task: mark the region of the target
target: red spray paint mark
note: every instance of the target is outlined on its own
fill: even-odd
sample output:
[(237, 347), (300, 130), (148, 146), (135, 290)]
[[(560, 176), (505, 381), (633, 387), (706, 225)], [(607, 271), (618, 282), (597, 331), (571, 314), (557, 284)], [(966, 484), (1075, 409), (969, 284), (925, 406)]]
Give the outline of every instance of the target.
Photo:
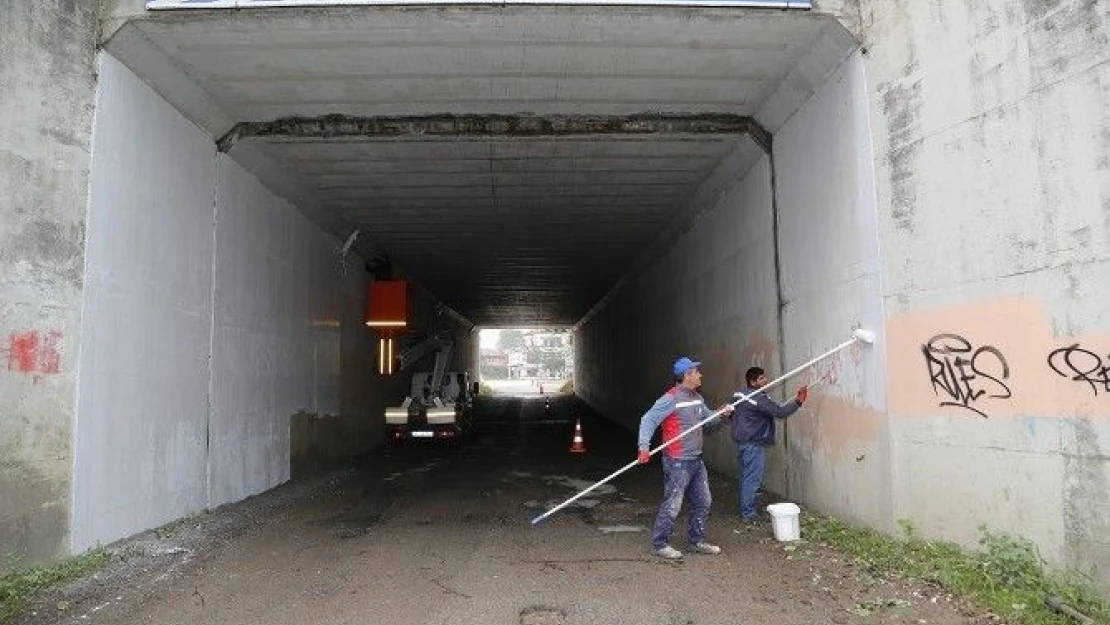
[(21, 334), (12, 335), (10, 339), (8, 369), (25, 373), (33, 372), (36, 367), (36, 355), (39, 336), (37, 332), (28, 332)]
[(8, 370), (27, 373), (57, 374), (60, 370), (60, 355), (57, 348), (61, 335), (60, 331), (51, 331), (41, 335), (38, 331), (28, 331), (10, 336), (8, 352)]
[(49, 331), (43, 339), (38, 356), (39, 371), (46, 374), (57, 374), (60, 370), (60, 363), (61, 359), (57, 348), (61, 333), (58, 331)]

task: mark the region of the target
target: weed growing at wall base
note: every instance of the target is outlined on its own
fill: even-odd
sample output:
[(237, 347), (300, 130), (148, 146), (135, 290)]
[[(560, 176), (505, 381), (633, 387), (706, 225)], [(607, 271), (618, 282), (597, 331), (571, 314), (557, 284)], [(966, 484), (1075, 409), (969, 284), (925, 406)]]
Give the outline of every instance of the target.
[(107, 551), (101, 548), (59, 563), (28, 568), (18, 569), (0, 578), (0, 623), (6, 623), (20, 613), (26, 603), (37, 593), (52, 586), (84, 577), (98, 570), (108, 562), (111, 556)]
[(832, 546), (850, 555), (873, 576), (898, 575), (934, 582), (952, 593), (968, 598), (980, 607), (1012, 623), (1026, 625), (1066, 625), (1074, 622), (1045, 605), (1046, 598), (1054, 596), (1100, 623), (1110, 623), (1110, 604), (1100, 597), (1089, 581), (1076, 575), (1047, 572), (1035, 547), (1030, 541), (1004, 533), (997, 533), (981, 527), (980, 551), (967, 550), (951, 543), (926, 541), (919, 538), (910, 522), (898, 521), (906, 537), (900, 541), (868, 529), (851, 526), (839, 520), (807, 514), (803, 519), (803, 535), (807, 540)]

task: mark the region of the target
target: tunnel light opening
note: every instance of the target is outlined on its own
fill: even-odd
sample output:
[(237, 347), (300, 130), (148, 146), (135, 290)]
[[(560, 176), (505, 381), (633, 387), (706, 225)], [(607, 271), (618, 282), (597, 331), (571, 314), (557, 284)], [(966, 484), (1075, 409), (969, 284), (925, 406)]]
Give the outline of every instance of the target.
[(569, 328), (541, 328), (509, 327), (505, 328), (484, 328), (479, 331), (479, 378), (483, 386), (494, 394), (517, 396), (541, 396), (561, 394), (572, 392), (574, 375), (574, 355), (573, 334)]

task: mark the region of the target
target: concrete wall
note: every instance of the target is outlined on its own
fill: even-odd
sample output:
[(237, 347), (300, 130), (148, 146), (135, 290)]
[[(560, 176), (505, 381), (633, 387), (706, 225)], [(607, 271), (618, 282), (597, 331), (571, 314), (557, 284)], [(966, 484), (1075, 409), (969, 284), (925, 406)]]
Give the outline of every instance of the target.
[[(616, 415), (631, 429), (637, 429), (640, 415), (673, 383), (670, 366), (678, 356), (689, 355), (702, 360), (704, 376), (703, 395), (717, 406), (743, 384), (743, 372), (754, 363), (775, 371), (779, 367), (777, 298), (769, 158), (759, 156), (748, 170), (739, 168), (750, 159), (735, 157), (724, 162), (694, 198), (714, 198), (668, 250), (659, 250), (655, 260), (614, 295), (606, 307), (575, 331), (576, 393), (605, 414)], [(707, 440), (707, 456), (720, 470), (731, 471), (735, 461), (732, 444), (724, 430)], [(746, 138), (737, 152), (755, 149)]]
[[(340, 262), (341, 241), (321, 230), (226, 155), (217, 155), (211, 137), (199, 130), (110, 55), (101, 56), (89, 201), (89, 231), (77, 420), (72, 549), (76, 551), (120, 538), (193, 512), (260, 493), (288, 479), (293, 458), (322, 453), (343, 458), (381, 442), (382, 414), (373, 407), (394, 397), (372, 374), (372, 333), (362, 322), (368, 274), (356, 254)], [(322, 430), (341, 432), (342, 436), (302, 436)]]
[[(848, 339), (852, 328), (863, 327), (882, 335), (883, 327), (875, 190), (863, 59), (858, 53), (842, 65), (775, 136), (774, 147), (782, 281), (785, 367), (794, 368)], [(824, 361), (786, 385), (790, 395), (801, 381), (815, 384), (810, 401), (799, 414), (787, 421), (780, 443), (789, 447), (786, 486), (775, 490), (829, 513), (884, 529), (891, 529), (890, 455), (886, 417), (884, 353), (880, 343), (875, 347), (855, 346)]]
[[(769, 485), (815, 507), (888, 531), (907, 518), (927, 536), (977, 544), (980, 524), (1033, 539), (1051, 564), (1077, 567), (1106, 582), (1110, 568), (1110, 376), (1110, 284), (1105, 279), (1110, 251), (1110, 93), (1110, 17), (1103, 2), (1020, 2), (982, 3), (837, 3), (864, 44), (864, 52), (847, 62), (775, 138), (783, 300), (783, 353), (787, 366), (805, 360), (860, 325), (880, 332), (876, 350), (853, 349), (810, 375), (830, 380), (786, 430), (789, 463), (769, 468)], [(710, 238), (693, 227), (657, 265), (675, 269), (667, 281), (633, 279), (578, 331), (578, 386), (588, 400), (618, 414), (637, 415), (650, 398), (649, 381), (662, 380), (663, 352), (684, 344), (695, 351), (720, 340), (725, 350), (749, 349), (681, 308), (702, 300), (675, 284), (703, 283), (705, 271), (679, 253)], [(729, 297), (702, 306), (709, 320)], [(715, 391), (717, 364), (710, 359), (707, 388)], [(775, 351), (773, 327), (755, 320), (756, 333), (770, 333)]]
[(94, 46), (97, 34), (96, 3), (81, 2), (0, 0), (0, 183), (0, 405), (0, 573), (21, 562), (36, 561), (65, 554), (68, 544), (72, 457), (72, 416), (81, 318), (80, 314), (92, 107), (95, 84)]
[(290, 471), (293, 476), (348, 460), (352, 455), (373, 447), (384, 439), (384, 411), (379, 406), (388, 398), (403, 392), (403, 386), (391, 381), (373, 377), (377, 369), (375, 335), (365, 328), (363, 317), (367, 286), (362, 260), (355, 255), (348, 259), (346, 272), (329, 304), (338, 316), (318, 323), (317, 332), (328, 332), (329, 347), (334, 347), (334, 341), (338, 340), (339, 379), (338, 410), (294, 412), (289, 422), (289, 439)]
[[(1110, 565), (1110, 403), (1110, 284), (1105, 279), (1110, 251), (1110, 93), (1110, 19), (1104, 3), (1086, 1), (1024, 2), (998, 0), (985, 3), (834, 3), (864, 43), (864, 52), (847, 62), (775, 136), (783, 301), (782, 354), (788, 366), (807, 359), (861, 325), (880, 333), (876, 349), (853, 349), (812, 372), (830, 380), (785, 431), (789, 463), (769, 468), (768, 485), (816, 507), (890, 532), (901, 518), (911, 520), (924, 535), (976, 545), (981, 524), (1033, 539), (1051, 564), (1079, 567), (1106, 582)], [(752, 330), (777, 353), (774, 324), (746, 316), (743, 329), (723, 333), (715, 324), (718, 307), (729, 307), (731, 287), (773, 303), (773, 283), (718, 285), (711, 301), (702, 296), (710, 276), (770, 256), (767, 249), (748, 247), (730, 265), (700, 265), (688, 255), (693, 248), (716, 250), (698, 222), (643, 277), (633, 279), (578, 330), (578, 387), (588, 400), (631, 423), (665, 381), (665, 361), (681, 348), (708, 353), (707, 388), (712, 394), (749, 359), (715, 355), (751, 349), (752, 341), (737, 339)], [(721, 204), (701, 217), (746, 210)], [(709, 454), (719, 468), (729, 468), (715, 446)]]
[(210, 137), (188, 122), (113, 58), (103, 55), (100, 62), (90, 182), (84, 308), (75, 443), (72, 545), (76, 551), (160, 524), (205, 507), (210, 335), (211, 331), (213, 189), (215, 182), (215, 149)]
[(1094, 571), (1110, 589), (1110, 394), (1106, 369), (1110, 360), (1110, 146), (1110, 9), (1104, 1), (1072, 0), (947, 3), (897, 3), (862, 1), (858, 31), (868, 51), (866, 65), (872, 117), (888, 339), (886, 345), (895, 518), (911, 518), (925, 534), (975, 543), (980, 523), (1033, 538), (1048, 561)]
[[(623, 415), (629, 428), (667, 384), (669, 363), (680, 353), (691, 352), (704, 361), (707, 394), (718, 402), (743, 385), (743, 372), (754, 364), (765, 368), (772, 379), (848, 339), (853, 328), (864, 327), (882, 333), (880, 267), (874, 185), (862, 59), (858, 54), (836, 71), (804, 107), (785, 124), (774, 140), (776, 204), (772, 207), (770, 159), (762, 157), (746, 172), (723, 165), (707, 185), (727, 188), (658, 259), (612, 298), (607, 307), (582, 326), (576, 338), (577, 390), (588, 401), (608, 413)], [(885, 382), (881, 350), (852, 348), (785, 384), (790, 396), (799, 384), (821, 381), (804, 410), (789, 421), (767, 463), (766, 486), (817, 507), (882, 528), (890, 527), (890, 468), (885, 417)], [(716, 469), (731, 474), (736, 470), (731, 441), (721, 433), (707, 447), (707, 458)], [(779, 303), (780, 279), (783, 302), (780, 330)]]
[[(290, 417), (296, 414), (339, 416), (341, 401), (341, 337), (342, 307), (361, 315), (363, 299), (346, 297), (342, 282), (351, 280), (354, 291), (365, 288), (367, 274), (357, 258), (344, 277), (337, 252), (341, 243), (315, 226), (293, 206), (268, 191), (254, 176), (223, 154), (217, 159), (214, 329), (212, 333), (212, 390), (210, 432), (210, 506), (231, 502), (268, 489), (287, 480), (290, 474)], [(347, 321), (361, 326), (358, 318), (347, 315)]]
[[(333, 466), (375, 447), (383, 441), (385, 432), (384, 411), (387, 406), (398, 405), (409, 392), (412, 372), (432, 369), (432, 354), (418, 361), (410, 369), (387, 376), (377, 376), (378, 335), (362, 326), (367, 286), (348, 279), (344, 284), (342, 295), (346, 302), (341, 308), (340, 348), (343, 365), (341, 372), (342, 387), (341, 402), (342, 408), (338, 417), (306, 412), (295, 414), (291, 422), (291, 450), (293, 475)], [(398, 268), (393, 278), (410, 280), (409, 330), (395, 339), (395, 355), (405, 346), (431, 333), (454, 337), (454, 347), (448, 371), (469, 371), (474, 381), (477, 370), (477, 358), (474, 346), (477, 340), (472, 324), (451, 314), (427, 291)], [(352, 270), (361, 270), (361, 261)]]

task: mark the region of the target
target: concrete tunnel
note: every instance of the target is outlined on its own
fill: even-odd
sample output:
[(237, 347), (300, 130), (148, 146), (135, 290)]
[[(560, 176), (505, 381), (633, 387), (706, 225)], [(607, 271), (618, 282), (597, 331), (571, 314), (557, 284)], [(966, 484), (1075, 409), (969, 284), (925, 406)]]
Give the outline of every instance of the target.
[[(78, 490), (74, 540), (79, 549), (195, 510), (241, 499), (289, 479), (290, 454), (342, 454), (378, 442), (382, 407), (403, 398), (408, 380), (376, 377), (376, 335), (359, 326), (371, 262), (387, 254), (397, 273), (416, 284), (415, 331), (455, 331), (458, 366), (475, 372), (476, 327), (574, 326), (577, 348), (578, 394), (601, 412), (630, 424), (668, 381), (667, 362), (688, 351), (704, 360), (713, 395), (733, 388), (750, 360), (778, 369), (782, 336), (799, 356), (822, 341), (842, 341), (855, 325), (878, 325), (873, 207), (865, 172), (843, 171), (841, 163), (859, 161), (866, 129), (851, 117), (862, 93), (851, 70), (854, 38), (833, 17), (805, 12), (724, 10), (380, 9), (369, 11), (166, 12), (127, 22), (106, 42), (93, 140), (92, 207), (159, 204), (153, 212), (108, 211), (90, 222), (90, 274), (104, 276), (105, 291), (123, 290), (137, 250), (111, 243), (120, 232), (135, 232), (152, 279), (169, 262), (204, 270), (180, 273), (195, 279), (169, 288), (174, 298), (212, 306), (213, 328), (197, 323), (195, 341), (182, 336), (182, 358), (199, 363), (209, 354), (212, 374), (198, 366), (175, 414), (195, 414), (195, 433), (207, 426), (209, 444), (182, 431), (180, 422), (155, 420), (129, 444), (155, 452), (142, 470), (107, 462), (119, 444), (95, 417), (78, 420), (77, 479), (101, 480)], [(146, 489), (114, 488), (131, 475), (150, 475), (165, 454), (181, 459), (180, 471), (149, 490), (184, 487), (188, 496), (155, 505), (146, 520), (130, 511)], [(780, 328), (780, 272), (811, 288), (829, 280), (838, 291), (793, 306), (800, 314)], [(133, 385), (124, 376), (88, 388), (88, 414), (111, 416), (112, 391)], [(815, 264), (811, 245), (775, 245), (783, 237), (799, 242), (822, 239), (826, 258)], [(356, 257), (340, 258), (335, 249), (357, 228)], [(212, 417), (191, 406), (211, 383)], [(107, 317), (120, 318), (108, 298), (94, 295)], [(188, 312), (171, 309), (157, 316), (159, 326)], [(134, 361), (144, 368), (161, 359), (154, 352)], [(348, 374), (366, 389), (341, 389)], [(826, 87), (828, 101), (812, 101)]]
[[(77, 552), (280, 486), (301, 461), (350, 456), (382, 444), (384, 407), (404, 395), (408, 379), (375, 372), (377, 336), (361, 322), (367, 289), (382, 258), (415, 287), (411, 323), (420, 331), (453, 334), (457, 367), (474, 371), (479, 327), (562, 326), (575, 333), (575, 392), (600, 413), (630, 428), (668, 382), (668, 364), (679, 354), (703, 360), (708, 398), (725, 399), (753, 363), (779, 373), (845, 340), (860, 326), (878, 333), (875, 347), (854, 346), (790, 382), (821, 382), (806, 416), (788, 423), (768, 467), (768, 487), (816, 510), (895, 534), (898, 519), (911, 518), (925, 535), (974, 544), (986, 509), (991, 523), (1032, 537), (1054, 562), (1106, 563), (1106, 549), (1081, 557), (1074, 547), (1096, 539), (1098, 524), (1063, 530), (1059, 511), (1026, 512), (1035, 496), (1009, 487), (1018, 458), (1000, 453), (994, 468), (952, 494), (953, 470), (969, 474), (979, 452), (951, 441), (1004, 439), (1024, 427), (962, 416), (931, 420), (939, 411), (931, 360), (927, 342), (944, 333), (899, 300), (900, 240), (884, 202), (899, 194), (900, 157), (876, 154), (867, 54), (839, 14), (795, 2), (784, 8), (641, 6), (407, 6), (153, 10), (132, 2), (107, 2), (94, 74), (85, 240), (69, 495), (46, 494), (49, 532), (24, 530), (20, 540), (41, 557)], [(720, 472), (733, 472), (733, 445), (722, 435), (709, 440), (706, 459)], [(1016, 362), (986, 363), (977, 371), (1011, 391), (1002, 372)], [(934, 497), (943, 490), (958, 502), (988, 502), (957, 513)], [(972, 314), (983, 333), (1010, 308)], [(898, 132), (912, 125), (895, 112), (884, 122)], [(877, 189), (877, 174), (896, 180), (893, 191)], [(358, 230), (349, 254), (340, 248)]]

